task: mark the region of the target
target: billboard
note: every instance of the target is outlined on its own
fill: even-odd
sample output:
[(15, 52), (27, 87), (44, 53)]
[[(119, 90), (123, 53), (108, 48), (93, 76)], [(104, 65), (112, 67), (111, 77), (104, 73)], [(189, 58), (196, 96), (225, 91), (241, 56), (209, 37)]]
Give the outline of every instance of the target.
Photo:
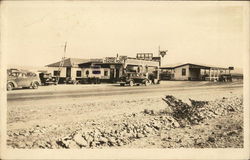
[(146, 60), (152, 60), (153, 56), (153, 53), (137, 53), (136, 59), (137, 57), (137, 59)]
[(117, 63), (116, 60), (117, 62), (117, 58), (115, 57), (105, 57), (104, 62), (105, 63)]

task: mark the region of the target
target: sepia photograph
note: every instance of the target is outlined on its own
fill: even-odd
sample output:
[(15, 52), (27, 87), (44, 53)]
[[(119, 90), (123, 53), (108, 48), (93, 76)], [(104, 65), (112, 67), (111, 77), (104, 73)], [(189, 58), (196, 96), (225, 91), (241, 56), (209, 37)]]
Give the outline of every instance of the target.
[(224, 156), (228, 159), (236, 159), (249, 158), (249, 67), (249, 1), (235, 2), (229, 1), (97, 1), (4, 1), (1, 4), (1, 123), (1, 154), (5, 159), (31, 158), (36, 159), (38, 155), (45, 155), (51, 159), (58, 156), (74, 158), (78, 155), (85, 155), (89, 159), (139, 158), (150, 159), (187, 158), (178, 154), (193, 151), (197, 153), (192, 156), (188, 154), (189, 159), (204, 158), (203, 152), (209, 151), (206, 158), (218, 159)]

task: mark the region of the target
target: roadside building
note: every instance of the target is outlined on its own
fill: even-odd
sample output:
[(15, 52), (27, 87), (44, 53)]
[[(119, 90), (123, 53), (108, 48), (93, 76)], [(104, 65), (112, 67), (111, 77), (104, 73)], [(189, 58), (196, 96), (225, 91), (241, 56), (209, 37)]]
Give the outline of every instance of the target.
[(115, 82), (119, 81), (120, 77), (126, 72), (137, 72), (135, 73), (151, 72), (155, 70), (157, 67), (159, 70), (159, 61), (152, 60), (146, 59), (141, 59), (124, 56), (121, 56), (117, 57), (107, 57), (102, 60), (104, 61), (91, 61), (79, 64), (79, 66), (82, 70), (83, 75), (82, 76), (83, 79), (95, 77), (98, 77), (101, 81), (102, 82)]
[(113, 82), (118, 81), (122, 73), (122, 66), (123, 64), (119, 62), (108, 62), (104, 60), (102, 61), (91, 61), (79, 64), (80, 69), (81, 67), (82, 74), (81, 78), (77, 80), (80, 80), (87, 81), (87, 79), (92, 78), (96, 78), (100, 79), (101, 82)]
[(226, 68), (220, 67), (216, 67), (212, 66), (195, 64), (190, 63), (186, 63), (184, 64), (174, 66), (162, 67), (161, 66), (162, 75), (160, 76), (165, 77), (163, 76), (167, 77), (166, 80), (204, 80), (217, 81), (224, 76), (225, 80), (227, 80), (230, 74), (230, 70), (233, 70), (233, 67)]
[(53, 77), (55, 77), (59, 76), (60, 78), (60, 82), (64, 80), (68, 77), (74, 79), (75, 79), (82, 76), (81, 69), (79, 66), (80, 63), (88, 62), (90, 60), (88, 59), (72, 58), (68, 58), (64, 60), (63, 65), (61, 68), (60, 72), (59, 69), (59, 68), (61, 61), (56, 62), (48, 65), (46, 65), (46, 67), (48, 71), (48, 73), (51, 73)]

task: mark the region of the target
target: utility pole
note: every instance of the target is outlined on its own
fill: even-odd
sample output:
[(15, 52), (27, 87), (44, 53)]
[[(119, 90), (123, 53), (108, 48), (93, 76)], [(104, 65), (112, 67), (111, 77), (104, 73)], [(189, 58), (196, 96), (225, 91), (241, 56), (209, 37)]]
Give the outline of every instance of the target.
[(158, 51), (158, 55), (160, 58), (160, 46), (159, 44)]
[(58, 72), (56, 80), (56, 84), (58, 84), (60, 79), (61, 72), (62, 68), (64, 65), (65, 58), (67, 46), (67, 42), (66, 40), (64, 47), (64, 51), (62, 59), (60, 62), (58, 70)]

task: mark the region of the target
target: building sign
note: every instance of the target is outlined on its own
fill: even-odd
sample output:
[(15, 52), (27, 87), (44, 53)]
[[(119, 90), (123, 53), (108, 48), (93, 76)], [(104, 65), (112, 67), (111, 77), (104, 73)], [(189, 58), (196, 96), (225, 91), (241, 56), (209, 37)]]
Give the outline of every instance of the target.
[(118, 57), (107, 57), (104, 59), (104, 63), (124, 63), (127, 58), (127, 56), (120, 56)]
[(153, 53), (137, 53), (136, 59), (137, 57), (137, 59), (148, 60), (152, 60), (153, 56)]
[(161, 61), (161, 57), (152, 57), (153, 62), (154, 61), (156, 61), (160, 62)]
[(139, 65), (137, 66), (141, 65), (142, 66), (159, 67), (159, 62), (155, 61), (148, 61), (136, 59), (127, 59), (126, 61), (126, 65)]
[(162, 57), (163, 57), (167, 54), (165, 53), (169, 51), (167, 50), (163, 51), (159, 51), (159, 53), (161, 56)]
[(115, 57), (106, 57), (104, 61), (104, 63), (116, 63), (116, 59), (118, 58)]
[(126, 56), (119, 56), (118, 63), (124, 63), (125, 61), (128, 57)]

